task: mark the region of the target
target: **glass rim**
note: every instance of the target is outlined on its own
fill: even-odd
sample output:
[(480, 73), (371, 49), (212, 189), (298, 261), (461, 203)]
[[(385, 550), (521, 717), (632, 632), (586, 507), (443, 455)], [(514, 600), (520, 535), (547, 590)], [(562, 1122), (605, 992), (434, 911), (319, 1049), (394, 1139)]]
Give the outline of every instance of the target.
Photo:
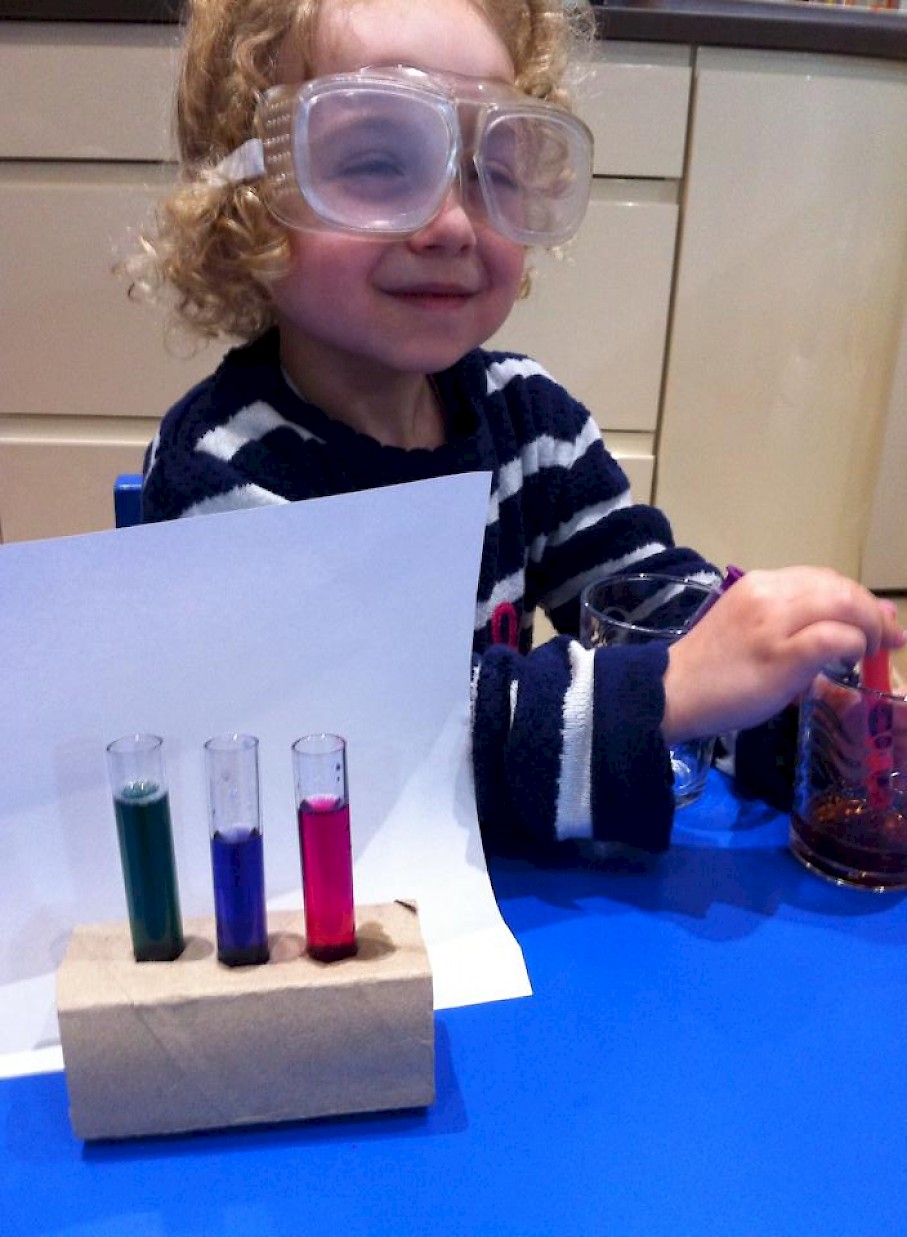
[(816, 676), (822, 676), (834, 682), (839, 686), (852, 690), (862, 696), (887, 700), (900, 705), (907, 705), (907, 690), (900, 692), (893, 691), (887, 692), (860, 683), (855, 666), (842, 662), (837, 662), (821, 667)]
[(256, 736), (241, 732), (225, 732), (225, 733), (213, 736), (204, 742), (204, 750), (212, 752), (236, 752), (254, 750), (259, 747), (259, 741)]
[(150, 733), (134, 732), (118, 738), (107, 744), (106, 751), (113, 754), (149, 753), (161, 748), (163, 744), (163, 737)]
[(666, 585), (674, 584), (701, 592), (704, 606), (709, 597), (718, 598), (721, 594), (720, 583), (711, 584), (666, 573), (654, 572), (637, 572), (633, 573), (620, 573), (595, 579), (583, 587), (580, 596), (581, 610), (585, 609), (597, 619), (625, 632), (635, 632), (658, 639), (673, 641), (687, 634), (699, 613), (698, 609), (694, 611), (687, 623), (681, 627), (654, 627), (627, 619), (617, 618), (607, 614), (590, 600), (593, 590), (611, 583), (620, 584), (653, 581)]
[(652, 580), (669, 584), (676, 584), (693, 588), (703, 592), (714, 593), (720, 593), (721, 589), (720, 583), (710, 584), (705, 582), (668, 573), (656, 572), (617, 572), (611, 575), (601, 576), (588, 582), (581, 591), (581, 596), (585, 597), (595, 587), (610, 583), (622, 583)]
[(300, 755), (325, 755), (346, 749), (346, 739), (341, 735), (331, 732), (314, 732), (299, 737), (292, 743), (291, 748), (294, 753)]

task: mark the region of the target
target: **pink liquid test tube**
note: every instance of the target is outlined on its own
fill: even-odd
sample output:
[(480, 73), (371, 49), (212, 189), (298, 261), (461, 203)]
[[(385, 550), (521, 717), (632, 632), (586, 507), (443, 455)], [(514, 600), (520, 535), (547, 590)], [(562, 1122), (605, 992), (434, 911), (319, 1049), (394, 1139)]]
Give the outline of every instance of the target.
[(351, 840), (345, 740), (336, 734), (312, 734), (298, 739), (292, 746), (293, 756), (305, 916), (306, 949), (309, 955), (320, 961), (329, 962), (355, 954), (357, 947), (355, 925)]

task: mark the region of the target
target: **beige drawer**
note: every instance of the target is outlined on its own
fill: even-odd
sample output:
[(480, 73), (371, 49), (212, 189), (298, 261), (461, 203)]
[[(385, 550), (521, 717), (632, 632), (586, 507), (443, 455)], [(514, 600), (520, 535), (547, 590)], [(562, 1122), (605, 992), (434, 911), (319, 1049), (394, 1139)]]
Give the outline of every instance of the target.
[(187, 357), (173, 354), (165, 347), (162, 314), (128, 300), (125, 281), (112, 273), (112, 264), (128, 244), (129, 230), (140, 225), (166, 178), (160, 168), (81, 164), (39, 165), (7, 163), (0, 168), (0, 412), (157, 417), (216, 364), (223, 350), (212, 346)]
[(628, 479), (634, 500), (641, 503), (651, 503), (654, 485), (655, 449), (655, 434), (642, 434), (622, 432), (604, 433), (605, 445), (624, 471)]
[(691, 80), (691, 48), (681, 46), (623, 43), (610, 44), (606, 41), (596, 45), (593, 57), (577, 71), (578, 81), (573, 91), (576, 110), (591, 128), (595, 139), (595, 175), (679, 179), (683, 171)]
[[(0, 101), (4, 122), (0, 138), (0, 158), (157, 160), (174, 158), (171, 125), (180, 33), (179, 25), (81, 23), (1, 22), (0, 27)], [(592, 129), (596, 140), (596, 175), (679, 178), (682, 173), (691, 73), (689, 47), (609, 42), (597, 43), (588, 61), (579, 67), (574, 92), (577, 109)]]
[(677, 225), (676, 185), (663, 183), (596, 180), (588, 213), (580, 232), (563, 256), (541, 252), (531, 257), (537, 272), (529, 298), (518, 303), (490, 345), (530, 354), (591, 411), (604, 430), (654, 431), (657, 423)]
[(113, 527), (113, 482), (118, 473), (140, 471), (146, 445), (154, 433), (156, 422), (127, 421), (118, 423), (101, 419), (19, 418), (0, 416), (0, 535), (4, 542), (10, 542), (97, 531)]
[(0, 22), (0, 158), (155, 160), (172, 158), (171, 120), (180, 27), (172, 25)]

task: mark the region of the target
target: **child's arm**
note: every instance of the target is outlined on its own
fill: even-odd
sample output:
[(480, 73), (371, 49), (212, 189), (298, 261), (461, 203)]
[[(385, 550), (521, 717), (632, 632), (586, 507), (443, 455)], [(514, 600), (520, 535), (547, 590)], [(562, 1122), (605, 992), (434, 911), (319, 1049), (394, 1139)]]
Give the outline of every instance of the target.
[(494, 646), (475, 660), (473, 683), (473, 762), (478, 812), (484, 838), (495, 848), (524, 850), (529, 839), (543, 845), (571, 839), (592, 838), (656, 852), (667, 848), (674, 811), (671, 766), (661, 729), (664, 703), (663, 678), (667, 663), (667, 647), (661, 644), (587, 650), (569, 637), (559, 636), (524, 656), (506, 646)]
[(480, 823), (490, 844), (510, 848), (530, 838), (541, 844), (586, 837), (656, 852), (668, 846), (674, 810), (668, 745), (699, 735), (723, 733), (764, 723), (798, 695), (823, 665), (839, 659), (857, 662), (866, 650), (902, 646), (905, 640), (890, 609), (859, 585), (823, 568), (792, 568), (771, 572), (751, 572), (723, 596), (692, 631), (671, 647), (651, 645), (585, 650), (571, 638), (560, 636), (525, 656), (498, 645), (476, 660), (473, 693), (473, 760)]
[(668, 743), (750, 727), (767, 720), (800, 694), (823, 666), (840, 659), (854, 664), (867, 652), (903, 646), (905, 639), (890, 608), (876, 599), (867, 589), (829, 569), (798, 567), (748, 573), (728, 591), (690, 633), (671, 647), (665, 682), (666, 703), (663, 730)]

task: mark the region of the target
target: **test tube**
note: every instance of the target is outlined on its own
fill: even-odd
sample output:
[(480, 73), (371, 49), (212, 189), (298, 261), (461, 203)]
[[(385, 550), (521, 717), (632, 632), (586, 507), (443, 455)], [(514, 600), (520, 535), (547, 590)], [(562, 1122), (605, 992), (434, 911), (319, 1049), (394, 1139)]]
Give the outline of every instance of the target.
[(228, 734), (209, 739), (204, 745), (208, 786), (209, 824), (218, 960), (229, 966), (261, 964), (269, 959), (268, 947), (258, 761), (258, 740), (252, 735)]
[(292, 746), (294, 766), (305, 917), (306, 949), (316, 960), (330, 962), (356, 953), (356, 941), (350, 825), (345, 740), (336, 734), (312, 734), (298, 739)]
[(185, 947), (180, 908), (168, 791), (164, 771), (162, 738), (149, 734), (131, 734), (113, 741), (107, 748), (108, 775), (112, 792), (134, 955), (137, 962), (173, 960)]

